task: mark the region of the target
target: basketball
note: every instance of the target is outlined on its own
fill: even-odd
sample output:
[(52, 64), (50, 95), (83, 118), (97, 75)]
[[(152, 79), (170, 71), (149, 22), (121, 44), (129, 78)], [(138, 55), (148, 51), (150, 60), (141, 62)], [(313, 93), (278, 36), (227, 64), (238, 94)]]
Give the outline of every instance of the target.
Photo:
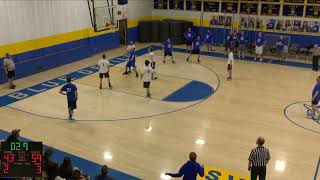
[(119, 15), (123, 14), (122, 13), (122, 11), (118, 10), (117, 13)]

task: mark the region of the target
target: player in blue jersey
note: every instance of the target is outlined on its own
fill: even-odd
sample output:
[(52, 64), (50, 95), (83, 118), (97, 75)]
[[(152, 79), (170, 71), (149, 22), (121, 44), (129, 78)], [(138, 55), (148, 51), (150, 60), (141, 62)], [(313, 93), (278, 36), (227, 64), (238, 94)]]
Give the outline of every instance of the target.
[(255, 46), (256, 44), (255, 51), (255, 56), (254, 60), (257, 60), (258, 57), (260, 61), (263, 61), (262, 54), (263, 54), (263, 50), (265, 42), (265, 41), (262, 35), (262, 32), (258, 32), (258, 36), (256, 37)]
[(246, 49), (247, 40), (245, 36), (245, 32), (243, 31), (241, 31), (239, 37), (238, 36), (239, 40), (239, 45), (238, 54), (239, 60), (241, 57), (244, 58), (244, 53)]
[(312, 92), (312, 97), (311, 101), (312, 101), (311, 105), (312, 109), (312, 113), (310, 115), (311, 117), (309, 118), (317, 119), (319, 123), (319, 117), (315, 117), (315, 115), (316, 111), (318, 115), (320, 114), (319, 110), (317, 106), (319, 102), (320, 98), (320, 76), (318, 76), (316, 80), (317, 82), (317, 83), (314, 88)]
[(200, 48), (202, 44), (201, 39), (200, 35), (199, 37), (198, 35), (197, 37), (193, 42), (192, 54), (191, 52), (190, 54), (186, 61), (189, 61), (190, 57), (192, 57), (193, 53), (194, 54), (198, 55), (198, 62), (200, 62)]
[(231, 44), (231, 48), (234, 50), (232, 50), (235, 54), (238, 50), (239, 44), (238, 35), (239, 37), (238, 31), (239, 30), (235, 29), (232, 34)]
[(205, 43), (208, 51), (209, 51), (209, 54), (212, 50), (213, 52), (212, 46), (213, 40), (213, 36), (210, 30), (211, 29), (208, 29), (205, 35), (204, 40)]
[(226, 53), (229, 51), (227, 50), (231, 48), (232, 33), (231, 29), (225, 38), (225, 49)]
[(61, 88), (59, 93), (67, 96), (68, 108), (69, 114), (69, 118), (70, 120), (74, 118), (73, 117), (74, 109), (77, 109), (77, 102), (78, 98), (77, 87), (73, 84), (71, 83), (71, 79), (72, 78), (68, 77), (65, 79), (67, 80), (67, 84), (66, 84)]
[(135, 49), (134, 41), (130, 41), (128, 47), (127, 47), (125, 56), (127, 56), (128, 58), (129, 54), (134, 47)]
[(172, 52), (173, 50), (172, 42), (171, 41), (169, 37), (163, 44), (164, 56), (163, 64), (164, 62), (165, 64), (166, 56), (170, 56), (173, 64), (174, 63), (176, 62), (174, 61)]
[(128, 62), (127, 62), (126, 66), (125, 70), (126, 69), (124, 73), (122, 74), (126, 75), (129, 74), (129, 73), (132, 67), (136, 74), (136, 77), (138, 77), (138, 73), (137, 71), (135, 61), (136, 63), (136, 57), (135, 48), (134, 46), (129, 54)]
[(284, 61), (285, 59), (284, 44), (285, 46), (282, 34), (277, 41), (276, 44), (276, 50), (280, 59), (280, 61)]
[(192, 43), (194, 39), (194, 33), (190, 27), (189, 27), (185, 33), (184, 32), (184, 36), (186, 41), (186, 51), (187, 53), (191, 52), (192, 44)]

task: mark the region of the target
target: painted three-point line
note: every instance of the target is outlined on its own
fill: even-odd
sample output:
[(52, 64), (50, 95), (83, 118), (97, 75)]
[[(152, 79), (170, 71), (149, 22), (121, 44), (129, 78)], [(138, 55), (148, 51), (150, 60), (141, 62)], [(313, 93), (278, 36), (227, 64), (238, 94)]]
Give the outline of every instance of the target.
[(317, 180), (318, 175), (320, 167), (320, 155), (319, 157), (318, 164), (317, 165), (315, 173), (314, 180)]

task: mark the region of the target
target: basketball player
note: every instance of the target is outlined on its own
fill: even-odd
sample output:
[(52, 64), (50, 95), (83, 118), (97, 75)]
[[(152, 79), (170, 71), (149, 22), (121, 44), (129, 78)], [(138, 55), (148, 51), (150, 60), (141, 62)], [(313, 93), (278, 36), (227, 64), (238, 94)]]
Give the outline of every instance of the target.
[(236, 28), (232, 34), (231, 47), (235, 53), (238, 51), (239, 43), (239, 38), (238, 37), (239, 33), (238, 35), (237, 30)]
[(244, 31), (241, 31), (240, 35), (239, 36), (239, 45), (238, 56), (239, 60), (241, 57), (244, 58), (244, 53), (246, 49), (246, 47), (247, 39), (246, 39)]
[(282, 34), (278, 40), (277, 39), (276, 45), (276, 49), (279, 57), (282, 62), (285, 60), (284, 45), (283, 37)]
[(234, 62), (233, 48), (230, 48), (229, 50), (227, 63), (227, 67), (228, 75), (229, 75), (227, 79), (228, 81), (231, 80), (232, 80), (232, 70)]
[(74, 119), (72, 118), (74, 111), (74, 109), (77, 109), (77, 102), (78, 98), (77, 87), (73, 84), (71, 83), (71, 79), (72, 78), (68, 77), (65, 79), (67, 80), (67, 84), (66, 84), (61, 88), (59, 93), (63, 95), (66, 95), (67, 97), (68, 104), (69, 118), (70, 120)]
[(151, 67), (153, 70), (153, 80), (157, 79), (156, 72), (156, 68), (155, 70), (156, 66), (156, 62), (154, 60), (154, 56), (153, 49), (151, 46), (149, 49), (149, 54), (151, 63)]
[(186, 61), (188, 62), (190, 58), (194, 54), (198, 56), (198, 62), (200, 62), (200, 47), (202, 44), (200, 36), (198, 35), (196, 39), (194, 40), (193, 45), (192, 53), (190, 53), (190, 54)]
[(172, 43), (170, 39), (169, 37), (163, 44), (164, 56), (163, 64), (164, 62), (165, 64), (166, 56), (170, 56), (173, 64), (174, 63), (176, 62), (174, 61), (172, 52), (173, 48)]
[(184, 32), (184, 36), (186, 40), (186, 51), (187, 53), (191, 52), (192, 44), (192, 43), (194, 39), (194, 33), (193, 33), (191, 28), (189, 27), (185, 33)]
[(152, 73), (153, 71), (150, 65), (150, 61), (149, 60), (145, 60), (145, 67), (143, 73), (141, 75), (141, 80), (143, 77), (143, 86), (146, 90), (147, 95), (145, 96), (149, 98), (151, 97), (150, 90), (150, 85), (151, 81), (153, 78), (153, 73)]
[(16, 87), (13, 83), (13, 79), (14, 81), (16, 67), (14, 62), (10, 54), (8, 53), (6, 53), (6, 56), (3, 61), (3, 65), (5, 72), (7, 75), (9, 87), (11, 89), (15, 89)]
[(99, 71), (100, 85), (100, 89), (102, 89), (102, 82), (103, 78), (107, 78), (109, 85), (109, 89), (113, 89), (112, 88), (110, 81), (110, 77), (109, 72), (111, 65), (109, 61), (109, 60), (106, 59), (106, 55), (104, 54), (103, 53), (102, 58), (98, 63)]
[(312, 98), (311, 102), (312, 101), (311, 105), (313, 113), (312, 112), (313, 116), (312, 114), (313, 118), (312, 116), (313, 119), (318, 119), (319, 122), (319, 117), (315, 117), (315, 113), (316, 111), (319, 115), (320, 114), (319, 110), (317, 106), (320, 99), (320, 76), (318, 76), (316, 80), (317, 82), (317, 83), (314, 88), (312, 92)]
[(136, 60), (135, 47), (133, 47), (130, 52), (129, 55), (128, 61), (126, 65), (126, 69), (124, 73), (123, 74), (123, 75), (127, 75), (130, 71), (132, 67), (136, 73), (136, 77), (138, 77), (138, 73), (136, 67), (136, 63), (135, 65)]
[(265, 42), (262, 36), (262, 32), (259, 32), (258, 35), (257, 39), (256, 37), (256, 40), (255, 45), (256, 43), (255, 52), (255, 56), (254, 60), (257, 60), (258, 56), (260, 59), (258, 60), (263, 61), (262, 55), (263, 53), (263, 49)]
[(228, 34), (225, 38), (225, 50), (227, 54), (229, 48), (231, 47), (232, 35), (232, 31), (230, 30)]
[(126, 50), (126, 56), (129, 56), (129, 53), (133, 50), (131, 49), (135, 48), (134, 42), (132, 41), (131, 40)]
[(208, 29), (205, 36), (205, 43), (207, 47), (207, 49), (209, 52), (209, 53), (214, 50), (212, 48), (213, 36), (210, 30)]

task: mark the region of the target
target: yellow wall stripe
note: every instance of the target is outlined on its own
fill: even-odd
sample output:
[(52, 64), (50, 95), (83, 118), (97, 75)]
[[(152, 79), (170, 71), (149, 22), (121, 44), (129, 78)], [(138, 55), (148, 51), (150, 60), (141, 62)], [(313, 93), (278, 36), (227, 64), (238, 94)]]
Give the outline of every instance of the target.
[[(117, 29), (110, 30), (98, 32), (94, 32), (93, 28), (86, 28), (88, 29), (83, 29), (75, 31), (59, 34), (54, 35), (46, 37), (43, 37), (35, 39), (9, 44), (0, 46), (0, 57), (4, 57), (5, 53), (8, 52), (11, 54), (17, 54), (35, 50), (52, 46), (70, 42), (82, 39), (101, 35), (117, 31), (119, 30)], [(150, 20), (153, 18), (150, 16), (146, 17), (145, 17), (129, 20), (128, 23), (128, 27), (130, 28), (138, 26), (138, 22), (141, 20)]]
[(128, 28), (130, 28), (137, 27), (139, 22), (139, 21), (146, 20), (152, 20), (152, 16), (147, 16), (140, 18), (132, 19), (128, 21)]
[(0, 46), (0, 57), (4, 56), (6, 52), (8, 52), (12, 54), (17, 54), (34, 50), (48, 47), (73, 41), (96, 36), (113, 32), (116, 30), (110, 30), (99, 32), (94, 32), (93, 28), (86, 28), (88, 29), (84, 29), (76, 31), (64, 33), (36, 39), (19, 42), (6, 45)]

